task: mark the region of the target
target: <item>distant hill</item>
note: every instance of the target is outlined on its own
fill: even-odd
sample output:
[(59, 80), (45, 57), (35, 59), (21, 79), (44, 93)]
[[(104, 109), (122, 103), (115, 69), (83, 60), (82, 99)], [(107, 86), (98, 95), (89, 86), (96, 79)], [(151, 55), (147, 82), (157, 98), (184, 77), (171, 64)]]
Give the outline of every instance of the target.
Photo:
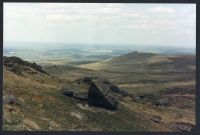
[(195, 68), (195, 61), (196, 63), (195, 55), (188, 55), (174, 56), (160, 55), (162, 54), (145, 53), (133, 52), (121, 56), (112, 58), (111, 60), (93, 63), (80, 65), (80, 67), (89, 69), (98, 70), (118, 71), (125, 72), (147, 72), (154, 71), (159, 72), (170, 71), (174, 72), (190, 70), (194, 70)]

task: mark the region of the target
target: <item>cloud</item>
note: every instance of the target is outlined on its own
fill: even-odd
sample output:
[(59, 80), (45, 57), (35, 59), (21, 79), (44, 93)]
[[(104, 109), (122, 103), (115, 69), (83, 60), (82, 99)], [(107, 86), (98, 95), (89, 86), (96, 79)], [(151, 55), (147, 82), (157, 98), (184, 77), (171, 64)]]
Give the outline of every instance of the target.
[(66, 22), (69, 22), (80, 21), (80, 20), (82, 17), (78, 15), (71, 15), (57, 14), (51, 14), (49, 15), (48, 15), (44, 18), (48, 21), (57, 22), (64, 22), (62, 23)]
[(171, 14), (175, 13), (175, 11), (173, 8), (169, 7), (166, 7), (156, 6), (158, 7), (150, 8), (149, 10), (150, 12), (155, 13), (161, 13), (161, 14), (163, 13), (166, 14), (164, 13)]
[[(24, 31), (28, 30), (27, 33), (30, 31), (37, 33), (37, 29), (41, 30), (40, 31), (40, 37), (36, 33), (36, 38), (41, 39), (51, 39), (47, 36), (49, 35), (52, 37), (56, 34), (59, 40), (59, 34), (66, 35), (73, 37), (73, 32), (75, 36), (76, 34), (75, 39), (79, 40), (78, 36), (79, 37), (84, 39), (84, 35), (79, 36), (82, 31), (88, 38), (90, 34), (106, 33), (106, 35), (112, 34), (114, 32), (120, 35), (121, 31), (126, 31), (124, 35), (118, 37), (119, 39), (124, 36), (128, 37), (133, 34), (133, 38), (135, 36), (134, 33), (140, 33), (140, 35), (146, 33), (147, 36), (150, 32), (155, 33), (160, 36), (167, 36), (167, 34), (174, 35), (178, 33), (181, 35), (190, 35), (194, 36), (196, 25), (196, 10), (195, 5), (181, 4), (124, 4), (118, 3), (114, 4), (106, 3), (28, 3), (24, 4), (22, 3), (18, 4), (10, 3), (4, 3), (4, 23), (5, 33), (10, 33), (5, 36), (11, 38), (16, 37), (23, 39), (27, 36)], [(14, 35), (12, 31), (16, 31), (19, 33)], [(22, 29), (21, 31), (17, 29), (16, 28)], [(65, 39), (63, 36), (63, 42)], [(32, 39), (33, 36), (29, 38)]]

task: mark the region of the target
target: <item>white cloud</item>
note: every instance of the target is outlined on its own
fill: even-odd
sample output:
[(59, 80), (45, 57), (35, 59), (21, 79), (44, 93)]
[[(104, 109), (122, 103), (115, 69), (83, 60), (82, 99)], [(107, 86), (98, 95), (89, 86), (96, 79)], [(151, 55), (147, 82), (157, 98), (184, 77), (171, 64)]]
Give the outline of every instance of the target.
[(57, 22), (64, 22), (62, 23), (66, 22), (70, 22), (79, 21), (81, 18), (81, 16), (77, 15), (71, 15), (57, 14), (51, 14), (49, 15), (48, 15), (44, 18), (48, 21)]
[[(125, 34), (116, 38), (120, 38), (131, 37), (132, 33), (134, 38), (137, 34), (140, 35), (142, 40), (142, 34), (147, 33), (146, 36), (150, 33), (155, 33), (161, 37), (162, 36), (168, 37), (168, 34), (173, 35), (179, 33), (180, 38), (183, 32), (183, 35), (190, 35), (194, 36), (194, 32), (196, 27), (196, 22), (195, 5), (192, 6), (184, 4), (167, 4), (169, 5), (161, 4), (123, 4), (91, 3), (33, 3), (23, 4), (5, 3), (4, 6), (4, 26), (6, 33), (6, 37), (10, 39), (14, 37), (18, 37), (17, 40), (24, 39), (32, 39), (32, 36), (28, 37), (28, 32), (32, 30), (34, 33), (37, 33), (38, 26), (40, 29), (40, 36), (35, 34), (35, 39), (53, 39), (48, 37), (49, 34), (52, 38), (54, 34), (57, 35), (57, 39), (59, 39), (59, 34), (66, 35), (73, 37), (78, 40), (82, 38), (87, 35), (87, 39), (91, 33), (97, 35), (100, 31), (106, 33), (105, 35), (113, 34), (114, 36), (117, 33), (121, 34), (121, 31), (126, 31)], [(18, 36), (14, 35), (12, 31), (18, 31)], [(131, 38), (126, 41), (129, 42), (134, 42)], [(119, 39), (109, 39), (114, 42)], [(71, 42), (67, 40), (68, 39), (72, 39), (67, 37), (66, 42)], [(81, 31), (85, 35), (80, 35)], [(21, 31), (17, 29), (16, 28), (22, 29)], [(65, 37), (63, 37), (63, 42), (65, 39)], [(25, 33), (26, 30), (30, 30)], [(157, 40), (162, 40), (158, 38)], [(137, 33), (133, 32), (137, 31)]]
[(175, 13), (175, 10), (173, 8), (169, 7), (165, 7), (157, 6), (158, 7), (150, 8), (149, 10), (150, 12), (157, 13), (162, 13), (160, 14), (164, 13), (168, 13), (171, 14)]

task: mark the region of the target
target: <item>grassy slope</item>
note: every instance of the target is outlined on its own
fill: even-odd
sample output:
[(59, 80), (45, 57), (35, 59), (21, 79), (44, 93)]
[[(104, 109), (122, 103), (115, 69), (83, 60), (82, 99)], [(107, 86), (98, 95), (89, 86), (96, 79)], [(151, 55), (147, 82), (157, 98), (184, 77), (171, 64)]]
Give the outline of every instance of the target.
[(137, 53), (133, 52), (122, 56), (116, 57), (108, 61), (94, 63), (82, 65), (79, 67), (93, 70), (97, 70), (102, 76), (106, 76), (108, 78), (113, 82), (118, 84), (122, 88), (130, 91), (131, 92), (136, 92), (149, 93), (170, 87), (183, 86), (183, 87), (188, 86), (195, 86), (195, 76), (196, 72), (195, 65), (195, 55), (175, 56), (166, 56), (158, 54), (144, 53)]
[(122, 105), (116, 112), (107, 111), (103, 109), (99, 109), (94, 107), (89, 107), (89, 109), (82, 109), (77, 105), (80, 105), (80, 101), (59, 94), (58, 91), (63, 83), (70, 85), (70, 82), (60, 79), (56, 77), (52, 78), (52, 77), (41, 74), (31, 75), (27, 74), (21, 75), (17, 75), (5, 69), (4, 70), (4, 95), (11, 94), (18, 98), (20, 105), (12, 105), (4, 104), (3, 109), (4, 109), (3, 122), (3, 129), (6, 130), (69, 130), (93, 130), (116, 131), (120, 130), (128, 131), (126, 130), (142, 131), (153, 130), (153, 127), (149, 126), (141, 120), (138, 116)]
[[(183, 70), (177, 71), (167, 71), (163, 72), (139, 70), (141, 71), (131, 70), (129, 66), (129, 72), (124, 72), (124, 70), (116, 71), (118, 70), (109, 70), (105, 69), (96, 71), (94, 70), (68, 66), (55, 66), (45, 67), (45, 70), (58, 77), (52, 77), (41, 74), (33, 75), (26, 74), (22, 76), (13, 74), (5, 69), (4, 72), (4, 94), (14, 94), (20, 101), (20, 105), (11, 106), (4, 103), (4, 124), (3, 126), (4, 130), (93, 130), (116, 131), (171, 131), (170, 125), (179, 122), (189, 123), (195, 125), (194, 104), (194, 98), (188, 98), (195, 95), (193, 94), (180, 94), (173, 103), (173, 105), (167, 108), (163, 107), (156, 107), (148, 103), (140, 103), (133, 101), (130, 97), (120, 102), (119, 110), (115, 112), (106, 111), (106, 110), (93, 107), (85, 108), (78, 100), (60, 95), (58, 91), (62, 85), (71, 85), (71, 81), (80, 76), (86, 75), (99, 76), (107, 78), (118, 85), (122, 88), (136, 95), (144, 93), (161, 96), (159, 92), (167, 88), (177, 87), (188, 88), (195, 88), (195, 71), (184, 71), (188, 68), (183, 68)], [(157, 61), (158, 66), (164, 60), (167, 58), (162, 56), (162, 60), (158, 59), (161, 56), (155, 55), (149, 58), (150, 53), (145, 57), (141, 58), (138, 62), (146, 61)], [(115, 59), (111, 62), (121, 67), (124, 69), (128, 67), (125, 63), (122, 67), (118, 62), (126, 62), (123, 58), (119, 60)], [(151, 119), (155, 115), (162, 116), (161, 124), (153, 122)], [(189, 108), (176, 108), (177, 104), (183, 106), (189, 104)], [(190, 62), (187, 66), (193, 66)], [(177, 116), (181, 116), (182, 117), (177, 119)], [(176, 94), (169, 96), (177, 96)]]
[(140, 53), (135, 52), (117, 57), (114, 58), (108, 61), (99, 62), (88, 64), (86, 64), (80, 65), (80, 67), (89, 69), (98, 70), (104, 70), (122, 72), (148, 72), (166, 72), (171, 71), (173, 72), (190, 70), (194, 70), (195, 62), (195, 57), (194, 55), (182, 56), (170, 56), (172, 57), (158, 54), (146, 53)]
[(113, 58), (112, 60), (108, 61), (101, 62), (89, 64), (85, 64), (79, 67), (63, 66), (56, 66), (54, 67), (52, 66), (44, 68), (50, 73), (64, 78), (69, 78), (69, 75), (73, 79), (85, 75), (99, 76), (107, 78), (112, 82), (117, 84), (123, 89), (129, 90), (131, 92), (141, 92), (150, 93), (153, 91), (158, 91), (164, 89), (168, 87), (185, 86), (190, 85), (195, 86), (195, 56), (191, 55), (192, 56), (183, 56), (169, 57), (157, 54), (145, 53), (129, 53), (129, 54)]
[[(171, 98), (172, 105), (168, 108), (158, 108), (148, 104), (137, 103), (129, 99), (121, 103), (135, 113), (141, 116), (152, 125), (158, 129), (163, 131), (169, 130), (170, 124), (181, 122), (189, 123), (195, 125), (195, 97), (194, 90), (186, 94), (180, 93), (182, 92), (168, 95), (162, 95), (161, 92), (168, 88), (178, 88), (191, 89), (195, 90), (195, 56), (184, 56), (168, 57), (156, 54), (148, 54), (141, 56), (144, 54), (137, 54), (137, 55), (133, 53), (115, 58), (110, 61), (105, 62), (101, 62), (90, 64), (85, 65), (78, 67), (73, 68), (69, 68), (69, 66), (60, 66), (56, 68), (52, 67), (46, 67), (47, 71), (55, 75), (60, 76), (64, 78), (68, 78), (68, 76), (74, 76), (74, 78), (84, 75), (88, 75), (99, 76), (107, 78), (114, 83), (118, 84), (119, 88), (126, 90), (134, 95), (144, 94), (148, 94), (159, 97), (166, 97)], [(162, 124), (157, 124), (153, 123), (149, 120), (153, 113), (154, 114), (162, 117)], [(140, 64), (144, 65), (142, 70), (137, 69), (135, 65)], [(119, 66), (118, 70), (111, 68), (115, 66)], [(176, 118), (180, 115), (183, 118)], [(57, 68), (59, 69), (59, 72), (57, 72)], [(173, 70), (167, 70), (171, 68)], [(181, 107), (182, 106), (188, 106), (186, 107)]]

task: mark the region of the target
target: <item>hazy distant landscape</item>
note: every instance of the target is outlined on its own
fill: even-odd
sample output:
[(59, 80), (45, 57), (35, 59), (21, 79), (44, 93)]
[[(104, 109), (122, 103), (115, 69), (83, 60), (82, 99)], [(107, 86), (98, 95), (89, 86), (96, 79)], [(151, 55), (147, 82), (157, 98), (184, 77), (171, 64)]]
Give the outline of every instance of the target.
[[(136, 51), (141, 52), (156, 53), (166, 55), (183, 55), (194, 54), (196, 53), (194, 48), (190, 48), (172, 47), (174, 46), (168, 47), (159, 47), (155, 46), (135, 45), (120, 45), (98, 44), (81, 44), (65, 43), (67, 44), (61, 43), (42, 43), (20, 42), (7, 42), (5, 43), (4, 52), (4, 56), (17, 56), (29, 61), (35, 62), (42, 65), (58, 65), (71, 64), (73, 65), (96, 62), (98, 61), (107, 60), (117, 56), (124, 55), (124, 54)], [(14, 46), (19, 46), (17, 47), (12, 47)], [(31, 50), (30, 48), (31, 45)]]

